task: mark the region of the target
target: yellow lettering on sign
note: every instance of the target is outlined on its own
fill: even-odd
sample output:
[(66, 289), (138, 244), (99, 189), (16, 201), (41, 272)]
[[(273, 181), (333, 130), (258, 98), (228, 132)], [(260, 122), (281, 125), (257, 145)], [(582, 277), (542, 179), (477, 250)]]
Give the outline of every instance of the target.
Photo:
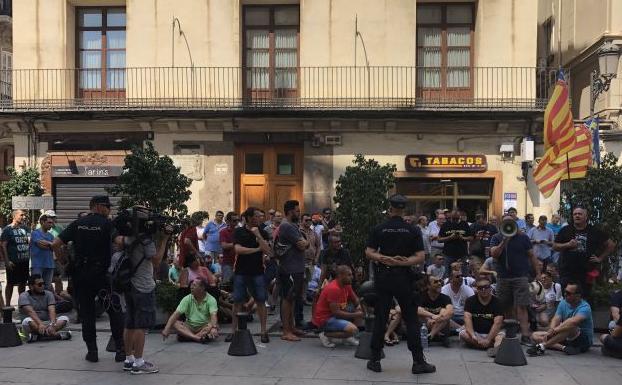
[(472, 165), (474, 160), (472, 157), (468, 157), (467, 159), (466, 157), (466, 164), (468, 165)]
[(448, 158), (446, 157), (442, 157), (441, 160), (441, 164), (443, 165), (447, 165), (448, 163)]
[(432, 164), (432, 160), (435, 158), (432, 157), (428, 157), (424, 158), (426, 159), (426, 164), (428, 165)]
[(475, 164), (478, 165), (482, 165), (483, 163), (483, 159), (479, 157), (475, 159)]
[(436, 165), (440, 165), (441, 163), (440, 159), (436, 157), (433, 159), (433, 163), (431, 164)]
[(449, 160), (449, 164), (452, 165), (456, 165), (456, 159), (455, 157), (451, 157)]
[[(458, 159), (458, 164), (460, 165), (464, 165), (465, 163), (465, 158), (461, 157), (459, 158)], [(468, 158), (467, 159), (468, 161)]]
[(417, 167), (417, 158), (411, 157), (410, 159), (409, 157), (409, 162), (411, 167)]

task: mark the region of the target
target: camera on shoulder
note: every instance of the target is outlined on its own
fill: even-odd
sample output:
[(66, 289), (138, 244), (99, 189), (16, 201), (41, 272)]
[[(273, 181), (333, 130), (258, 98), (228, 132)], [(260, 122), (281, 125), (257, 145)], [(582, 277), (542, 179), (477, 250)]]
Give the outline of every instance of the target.
[(178, 233), (181, 227), (179, 223), (179, 219), (174, 217), (164, 215), (153, 211), (146, 207), (137, 205), (127, 209), (121, 210), (113, 221), (114, 225), (120, 236), (129, 236), (152, 235), (159, 231), (174, 233)]

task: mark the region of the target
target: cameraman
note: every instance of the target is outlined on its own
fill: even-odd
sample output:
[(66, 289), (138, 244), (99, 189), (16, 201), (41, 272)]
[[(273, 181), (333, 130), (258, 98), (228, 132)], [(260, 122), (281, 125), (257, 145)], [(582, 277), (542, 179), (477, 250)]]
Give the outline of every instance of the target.
[[(54, 240), (52, 246), (61, 263), (65, 262), (66, 258), (62, 251), (62, 245), (73, 241), (74, 256), (70, 269), (80, 310), (79, 315), (82, 321), (83, 339), (87, 346), (88, 352), (85, 359), (91, 362), (98, 362), (98, 350), (96, 338), (96, 296), (112, 298), (110, 286), (107, 276), (107, 271), (111, 261), (111, 242), (113, 226), (108, 217), (110, 210), (111, 204), (108, 196), (99, 195), (93, 197), (90, 201), (90, 213), (74, 221)], [(111, 303), (107, 308), (112, 333), (117, 351), (115, 357), (115, 361), (120, 362), (126, 358), (123, 349), (123, 315), (119, 305)]]
[[(125, 249), (135, 273), (131, 277), (131, 291), (124, 293), (126, 308), (124, 339), (126, 358), (123, 365), (123, 371), (129, 371), (133, 374), (143, 374), (156, 373), (160, 370), (151, 363), (144, 360), (143, 355), (146, 331), (155, 324), (155, 294), (154, 267), (157, 268), (166, 250), (167, 243), (173, 230), (172, 226), (166, 225), (162, 232), (158, 227), (158, 221), (153, 221), (152, 212), (143, 207), (136, 206), (118, 215), (114, 222), (119, 235), (115, 239), (115, 248)], [(157, 250), (154, 239), (158, 240)]]

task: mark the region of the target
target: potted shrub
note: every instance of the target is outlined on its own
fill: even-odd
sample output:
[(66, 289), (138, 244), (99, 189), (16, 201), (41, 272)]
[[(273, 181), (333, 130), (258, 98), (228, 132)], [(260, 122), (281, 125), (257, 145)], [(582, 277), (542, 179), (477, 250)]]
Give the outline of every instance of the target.
[(607, 327), (610, 319), (610, 296), (614, 291), (622, 289), (622, 284), (618, 283), (612, 283), (607, 281), (605, 282), (597, 282), (592, 289), (591, 297), (594, 326), (595, 329), (603, 332), (607, 331)]
[(178, 287), (174, 284), (168, 281), (164, 281), (162, 282), (157, 282), (155, 291), (156, 299), (156, 326), (164, 326), (170, 316), (175, 310), (179, 302), (178, 293)]

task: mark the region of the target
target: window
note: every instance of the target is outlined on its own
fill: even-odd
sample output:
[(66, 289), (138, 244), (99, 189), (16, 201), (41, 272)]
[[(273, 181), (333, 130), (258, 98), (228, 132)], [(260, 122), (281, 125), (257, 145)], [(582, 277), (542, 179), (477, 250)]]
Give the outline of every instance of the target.
[(126, 47), (126, 12), (124, 8), (89, 8), (78, 8), (78, 25), (77, 36), (78, 44), (77, 63), (79, 70), (79, 86), (83, 97), (119, 97), (124, 96), (125, 85)]
[(294, 175), (295, 158), (295, 154), (277, 154), (277, 175)]
[(12, 98), (12, 53), (7, 51), (1, 50), (0, 53), (0, 100), (7, 100)]
[(457, 91), (471, 88), (473, 16), (473, 6), (469, 4), (454, 5), (420, 5), (417, 9), (417, 56), (418, 76), (418, 88), (436, 91)]
[(298, 45), (299, 23), (299, 6), (245, 6), (244, 11), (244, 49), (246, 72), (246, 83), (247, 95), (253, 98), (272, 97), (296, 97), (298, 77)]
[(245, 169), (244, 174), (264, 174), (263, 165), (263, 153), (245, 153)]

